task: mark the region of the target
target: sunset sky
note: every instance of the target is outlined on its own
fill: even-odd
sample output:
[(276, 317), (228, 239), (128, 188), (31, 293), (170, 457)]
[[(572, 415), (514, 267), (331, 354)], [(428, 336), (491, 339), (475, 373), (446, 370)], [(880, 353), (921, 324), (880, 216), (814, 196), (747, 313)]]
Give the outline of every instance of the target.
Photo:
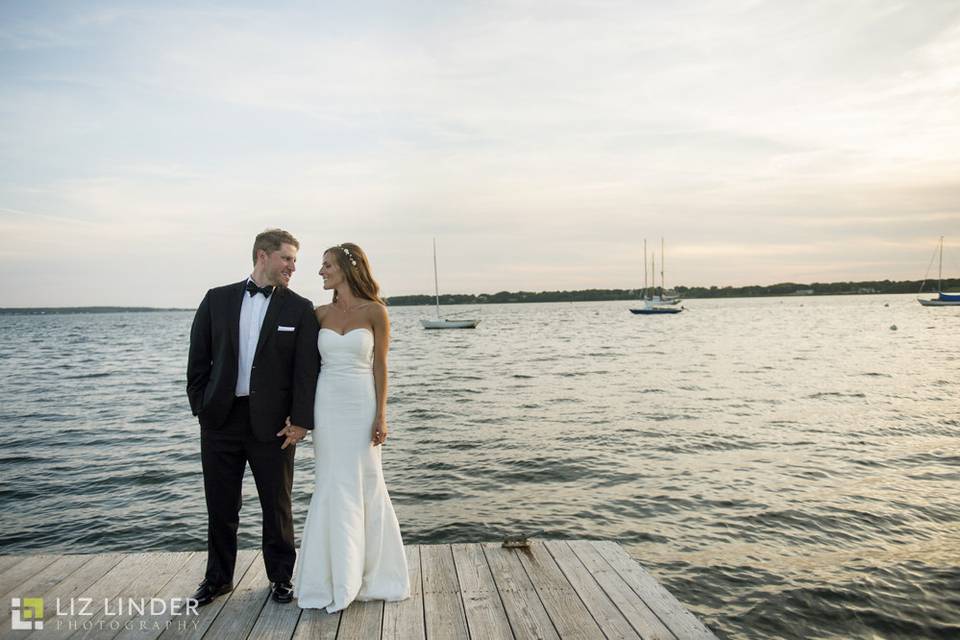
[(431, 238), (438, 238), (441, 288), (448, 293), (636, 287), (643, 281), (642, 240), (667, 239), (667, 284), (721, 285), (923, 277), (939, 235), (947, 235), (945, 271), (960, 277), (960, 2), (635, 1), (449, 2), (0, 2), (0, 291), (4, 307), (93, 305), (194, 306), (208, 287), (238, 280), (249, 273), (251, 240), (264, 227), (285, 227), (303, 243), (292, 287), (319, 302), (326, 301), (316, 274), (323, 248), (349, 240), (365, 247), (387, 296), (432, 292)]

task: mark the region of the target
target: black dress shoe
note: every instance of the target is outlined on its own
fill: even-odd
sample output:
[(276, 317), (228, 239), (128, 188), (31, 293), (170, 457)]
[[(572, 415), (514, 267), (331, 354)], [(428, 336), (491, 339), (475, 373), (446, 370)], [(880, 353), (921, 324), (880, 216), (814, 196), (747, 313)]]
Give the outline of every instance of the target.
[(219, 585), (215, 585), (205, 580), (199, 584), (197, 591), (190, 597), (197, 601), (197, 606), (204, 606), (210, 603), (218, 596), (231, 592), (234, 586), (230, 583)]
[(281, 581), (273, 584), (271, 591), (271, 595), (273, 600), (279, 603), (288, 603), (292, 601), (293, 597), (293, 585), (288, 581)]

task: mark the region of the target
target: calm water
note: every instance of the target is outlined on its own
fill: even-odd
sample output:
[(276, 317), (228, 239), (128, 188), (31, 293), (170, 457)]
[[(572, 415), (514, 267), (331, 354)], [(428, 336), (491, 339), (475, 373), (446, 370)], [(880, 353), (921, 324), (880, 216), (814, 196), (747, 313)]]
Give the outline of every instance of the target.
[[(960, 309), (926, 309), (907, 295), (688, 301), (686, 312), (674, 317), (634, 317), (623, 302), (483, 306), (476, 331), (426, 332), (417, 325), (426, 308), (392, 309), (390, 440), (384, 454), (385, 474), (407, 543), (494, 540), (510, 533), (543, 529), (546, 536), (617, 539), (722, 638), (957, 638), (960, 631)], [(206, 546), (198, 431), (184, 395), (184, 373), (191, 313), (2, 317), (0, 328), (0, 459), (2, 463), (0, 553), (199, 549)], [(299, 537), (312, 485), (312, 449), (306, 445), (297, 452), (295, 515)], [(242, 546), (259, 546), (258, 506), (252, 479), (248, 473), (241, 527)]]

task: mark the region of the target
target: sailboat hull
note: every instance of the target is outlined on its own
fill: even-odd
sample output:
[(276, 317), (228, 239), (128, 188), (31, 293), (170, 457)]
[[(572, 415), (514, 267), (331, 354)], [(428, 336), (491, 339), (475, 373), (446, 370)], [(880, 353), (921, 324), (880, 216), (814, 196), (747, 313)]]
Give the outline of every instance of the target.
[(960, 300), (940, 299), (921, 299), (917, 298), (919, 303), (924, 306), (938, 306), (955, 306), (960, 307)]
[(480, 321), (478, 320), (452, 320), (438, 319), (434, 320), (428, 319), (420, 319), (421, 325), (426, 329), (469, 329), (476, 328)]
[(679, 308), (675, 307), (646, 307), (644, 308), (630, 308), (630, 313), (637, 315), (652, 315), (675, 314), (679, 313), (683, 310), (683, 306)]

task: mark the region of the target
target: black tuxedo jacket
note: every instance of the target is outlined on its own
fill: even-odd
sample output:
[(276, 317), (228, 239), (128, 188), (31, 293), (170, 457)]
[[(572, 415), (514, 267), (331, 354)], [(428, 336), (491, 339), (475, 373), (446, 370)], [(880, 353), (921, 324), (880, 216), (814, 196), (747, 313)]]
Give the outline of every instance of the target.
[[(319, 328), (311, 302), (288, 289), (276, 288), (271, 297), (263, 322), (253, 361), (250, 384), (250, 413), (252, 429), (257, 439), (264, 442), (278, 441), (276, 434), (283, 426), (288, 415), (292, 424), (309, 429), (314, 428), (314, 402), (319, 366), (317, 339)], [(193, 414), (197, 416), (202, 428), (217, 429), (223, 426), (234, 401), (238, 375), (240, 310), (243, 297), (247, 295), (245, 281), (209, 290), (198, 308), (192, 325), (187, 372), (187, 392)], [(293, 331), (278, 331), (279, 326), (294, 327)]]

